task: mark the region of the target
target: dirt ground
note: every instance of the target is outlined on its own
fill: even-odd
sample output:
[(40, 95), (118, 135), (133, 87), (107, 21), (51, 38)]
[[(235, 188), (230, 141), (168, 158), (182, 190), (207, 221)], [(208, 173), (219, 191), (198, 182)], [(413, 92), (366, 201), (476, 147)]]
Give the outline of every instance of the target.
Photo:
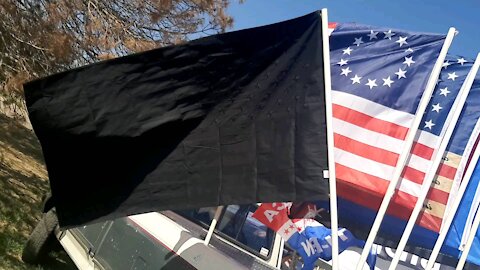
[(76, 269), (64, 251), (53, 254), (42, 266), (33, 266), (24, 264), (21, 258), (22, 249), (30, 233), (40, 218), (42, 197), (47, 193), (49, 189), (47, 172), (45, 168), (40, 145), (32, 131), (19, 124), (14, 120), (0, 113), (0, 269)]

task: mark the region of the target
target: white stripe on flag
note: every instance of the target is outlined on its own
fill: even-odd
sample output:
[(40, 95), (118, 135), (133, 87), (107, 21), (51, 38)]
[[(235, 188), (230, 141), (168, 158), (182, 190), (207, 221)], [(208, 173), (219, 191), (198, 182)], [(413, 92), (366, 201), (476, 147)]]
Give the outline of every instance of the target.
[(341, 135), (345, 136), (357, 141), (376, 147), (384, 149), (399, 155), (403, 145), (403, 141), (380, 133), (374, 132), (369, 130), (339, 119), (334, 118), (333, 121), (334, 132)]
[(336, 163), (340, 164), (345, 166), (379, 178), (381, 178), (387, 181), (392, 177), (395, 167), (387, 165), (362, 157), (340, 149), (335, 149), (335, 159)]
[(407, 179), (402, 179), (397, 186), (397, 189), (410, 195), (417, 197), (420, 193), (420, 191), (421, 185), (413, 182)]
[(404, 127), (408, 129), (414, 117), (412, 114), (396, 110), (368, 100), (357, 96), (336, 90), (332, 90), (332, 103), (340, 105), (352, 109), (356, 111), (361, 112), (377, 119), (390, 122)]
[(297, 232), (297, 228), (295, 224), (291, 221), (293, 220), (289, 220), (283, 224), (278, 230), (277, 232), (279, 233), (281, 237), (287, 241), (289, 240), (291, 236)]
[(421, 131), (419, 135), (417, 134), (418, 137), (415, 138), (415, 141), (429, 147), (434, 149), (438, 147), (439, 142), (438, 141), (438, 136), (435, 135), (431, 133), (423, 131)]
[(415, 169), (422, 172), (426, 172), (430, 169), (431, 163), (431, 161), (415, 155), (413, 154), (411, 155), (410, 155), (408, 160), (407, 161), (407, 166), (411, 168)]

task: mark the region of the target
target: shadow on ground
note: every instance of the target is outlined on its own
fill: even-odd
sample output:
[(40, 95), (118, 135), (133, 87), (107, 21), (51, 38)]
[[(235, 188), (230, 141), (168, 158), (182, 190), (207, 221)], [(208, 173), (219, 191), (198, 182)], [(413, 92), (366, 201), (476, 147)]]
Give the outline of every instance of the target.
[(0, 269), (77, 269), (64, 251), (52, 254), (41, 266), (33, 266), (24, 264), (21, 258), (23, 247), (30, 233), (40, 218), (42, 197), (49, 191), (48, 179), (42, 155), (41, 148), (33, 132), (18, 123), (13, 119), (7, 117), (0, 113)]

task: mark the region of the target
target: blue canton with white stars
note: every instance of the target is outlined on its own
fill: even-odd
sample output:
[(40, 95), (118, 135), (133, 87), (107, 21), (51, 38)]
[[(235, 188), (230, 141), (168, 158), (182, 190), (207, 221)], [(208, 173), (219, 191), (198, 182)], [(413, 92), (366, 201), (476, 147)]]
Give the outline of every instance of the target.
[[(480, 116), (480, 74), (477, 75), (468, 95), (461, 114), (456, 124), (455, 129), (448, 146), (447, 147), (447, 152), (452, 152), (462, 156), (466, 146), (477, 122)], [(466, 59), (462, 57), (448, 57), (444, 64), (444, 72), (448, 82), (452, 82), (453, 78), (460, 83), (460, 81), (464, 81), (466, 74), (469, 72), (473, 65), (473, 59)], [(458, 74), (459, 78), (454, 76)], [(450, 73), (450, 80), (449, 78)]]
[(470, 68), (464, 64), (468, 61), (463, 58), (456, 58), (448, 56), (442, 66), (442, 71), (437, 82), (437, 84), (421, 123), (419, 129), (432, 133), (438, 136), (441, 132), (449, 113), (462, 86), (462, 85), (466, 78)]
[(400, 111), (415, 114), (416, 110), (432, 69), (437, 59), (446, 35), (417, 33), (355, 24), (338, 24), (332, 34), (330, 47), (331, 55), (331, 61), (332, 89), (352, 94)]

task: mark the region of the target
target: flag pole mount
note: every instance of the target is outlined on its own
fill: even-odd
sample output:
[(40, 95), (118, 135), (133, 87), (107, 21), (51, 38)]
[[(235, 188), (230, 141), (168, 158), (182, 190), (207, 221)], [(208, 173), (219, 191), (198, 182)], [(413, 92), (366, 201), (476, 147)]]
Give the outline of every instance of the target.
[(223, 210), (223, 206), (218, 206), (215, 213), (212, 221), (210, 225), (209, 230), (205, 238), (204, 243), (207, 247), (208, 246), (215, 229), (219, 218)]

